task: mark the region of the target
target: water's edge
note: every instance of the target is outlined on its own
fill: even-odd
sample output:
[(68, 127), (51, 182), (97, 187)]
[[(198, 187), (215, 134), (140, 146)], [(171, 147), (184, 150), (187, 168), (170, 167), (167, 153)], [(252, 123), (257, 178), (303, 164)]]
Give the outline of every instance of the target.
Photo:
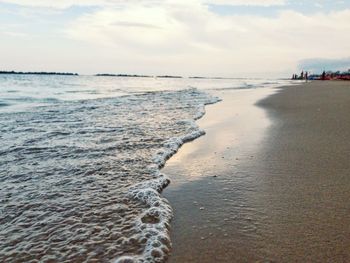
[[(161, 173), (161, 170), (169, 159), (175, 155), (184, 144), (195, 140), (200, 137), (205, 135), (205, 131), (198, 126), (196, 121), (202, 118), (206, 113), (205, 106), (217, 103), (221, 101), (219, 97), (214, 97), (208, 94), (211, 100), (203, 104), (198, 106), (196, 115), (190, 123), (190, 133), (180, 137), (174, 137), (168, 140), (164, 144), (165, 151), (160, 151), (153, 157), (154, 165), (149, 166), (148, 169), (152, 170), (155, 178), (141, 183), (136, 184), (129, 188), (128, 197), (149, 207), (148, 209), (144, 211), (136, 227), (140, 229), (142, 234), (145, 238), (145, 248), (142, 255), (138, 256), (122, 256), (116, 259), (114, 263), (143, 262), (165, 262), (169, 256), (171, 250), (170, 229), (171, 221), (173, 217), (173, 211), (167, 199), (162, 196), (162, 192), (171, 182), (170, 178), (165, 174)], [(149, 223), (153, 224), (150, 228)], [(148, 223), (147, 226), (143, 223)]]

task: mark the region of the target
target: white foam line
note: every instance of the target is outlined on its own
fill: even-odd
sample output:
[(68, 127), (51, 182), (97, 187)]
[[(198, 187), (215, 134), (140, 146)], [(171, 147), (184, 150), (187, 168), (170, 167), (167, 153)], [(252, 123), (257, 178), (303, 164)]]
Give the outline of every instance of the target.
[(169, 185), (170, 179), (165, 175), (160, 173), (160, 169), (164, 166), (167, 160), (175, 154), (184, 143), (191, 141), (205, 134), (205, 131), (200, 129), (195, 121), (199, 119), (205, 115), (205, 106), (219, 102), (219, 98), (214, 97), (211, 101), (205, 103), (199, 107), (193, 120), (187, 120), (190, 126), (186, 135), (179, 137), (175, 137), (168, 140), (164, 143), (164, 149), (158, 152), (153, 159), (155, 163), (147, 168), (153, 172), (154, 179), (133, 185), (129, 190), (128, 197), (138, 201), (148, 207), (135, 224), (141, 234), (137, 236), (131, 237), (146, 245), (142, 255), (127, 255), (117, 258), (115, 263), (126, 263), (143, 262), (143, 263), (164, 262), (168, 257), (171, 249), (170, 232), (170, 223), (173, 216), (173, 212), (171, 207), (167, 200), (160, 195), (165, 187)]

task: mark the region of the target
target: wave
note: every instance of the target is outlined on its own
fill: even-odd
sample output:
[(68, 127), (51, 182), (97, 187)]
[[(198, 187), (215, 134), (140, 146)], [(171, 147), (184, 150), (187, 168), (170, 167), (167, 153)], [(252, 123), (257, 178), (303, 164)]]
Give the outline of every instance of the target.
[[(62, 261), (77, 262), (93, 259), (100, 261), (133, 262), (160, 262), (168, 257), (171, 245), (169, 233), (170, 222), (173, 215), (170, 205), (161, 195), (162, 190), (169, 184), (170, 179), (159, 171), (165, 163), (183, 144), (205, 134), (196, 124), (195, 120), (203, 116), (206, 104), (214, 103), (219, 100), (195, 89), (177, 91), (136, 94), (111, 98), (64, 102), (60, 102), (54, 105), (35, 107), (31, 111), (0, 114), (0, 133), (3, 141), (0, 147), (0, 179), (3, 187), (0, 196), (2, 203), (2, 212), (0, 216), (0, 236), (10, 237), (0, 241), (0, 262), (8, 262), (15, 254), (19, 261), (28, 262), (32, 257), (43, 261), (58, 257)], [(24, 224), (27, 231), (21, 231)], [(36, 249), (25, 249), (29, 246)]]
[(0, 107), (4, 107), (12, 105), (8, 103), (3, 101), (0, 101)]
[(220, 98), (213, 98), (197, 108), (197, 112), (192, 121), (188, 121), (190, 128), (188, 133), (183, 136), (172, 138), (165, 142), (164, 149), (158, 152), (153, 159), (154, 164), (147, 168), (153, 171), (155, 179), (150, 180), (134, 185), (129, 189), (128, 196), (133, 199), (143, 204), (147, 205), (147, 208), (138, 219), (134, 226), (140, 229), (142, 234), (137, 237), (138, 241), (146, 240), (144, 249), (141, 255), (134, 255), (122, 256), (115, 261), (115, 263), (136, 262), (162, 262), (166, 260), (169, 255), (171, 244), (169, 231), (171, 220), (173, 216), (172, 208), (166, 199), (161, 196), (162, 191), (169, 185), (170, 179), (164, 174), (160, 173), (160, 169), (165, 165), (166, 161), (172, 157), (179, 149), (184, 144), (194, 140), (201, 136), (205, 135), (205, 131), (200, 129), (194, 121), (205, 115), (205, 105), (213, 104), (219, 102)]

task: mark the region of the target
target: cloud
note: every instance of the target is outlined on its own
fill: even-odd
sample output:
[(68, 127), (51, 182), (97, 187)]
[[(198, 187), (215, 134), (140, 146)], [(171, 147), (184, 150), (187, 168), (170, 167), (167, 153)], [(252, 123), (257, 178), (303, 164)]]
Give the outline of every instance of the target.
[(320, 73), (324, 70), (330, 70), (335, 71), (339, 70), (342, 71), (349, 70), (350, 68), (350, 57), (346, 58), (334, 59), (316, 58), (306, 59), (300, 61), (298, 66), (300, 70), (304, 70), (311, 71), (316, 73)]
[(143, 23), (134, 22), (130, 22), (118, 21), (117, 22), (110, 24), (113, 25), (123, 27), (130, 27), (130, 28), (134, 27), (139, 28), (156, 29), (161, 29), (161, 27), (159, 26)]
[[(57, 8), (66, 8), (72, 5), (91, 5), (98, 4), (98, 8), (78, 16), (61, 25), (59, 31), (51, 33), (61, 37), (54, 44), (56, 49), (52, 52), (50, 44), (46, 44), (47, 35), (42, 35), (44, 49), (48, 49), (44, 56), (61, 61), (63, 57), (58, 55), (64, 52), (66, 65), (75, 65), (85, 72), (93, 72), (102, 69), (112, 72), (119, 71), (135, 73), (166, 74), (244, 76), (270, 73), (287, 76), (297, 68), (298, 62), (306, 58), (321, 57), (330, 59), (348, 56), (348, 43), (350, 43), (350, 23), (350, 9), (325, 13), (303, 14), (299, 12), (284, 9), (278, 12), (276, 16), (270, 17), (258, 15), (241, 15), (237, 13), (224, 16), (210, 11), (207, 4), (215, 1), (193, 0), (131, 0), (127, 1), (109, 0), (80, 0), (75, 1), (65, 0), (58, 1), (40, 0), (7, 0), (7, 2), (39, 6), (51, 4)], [(234, 5), (252, 4), (257, 5), (282, 5), (284, 1), (232, 0), (219, 0), (214, 3)], [(0, 51), (0, 56), (5, 57), (12, 52)], [(1, 50), (14, 50), (13, 44)], [(22, 46), (18, 49), (25, 51), (26, 47)], [(27, 44), (38, 45), (34, 42)]]
[(104, 6), (112, 4), (122, 3), (122, 1), (115, 0), (108, 1), (110, 0), (55, 0), (0, 0), (0, 3), (17, 4), (15, 5), (30, 7), (41, 7), (59, 9), (63, 9), (68, 8), (72, 6)]
[(0, 35), (1, 34), (12, 37), (19, 38), (24, 38), (28, 37), (28, 34), (16, 32), (10, 31), (0, 31)]
[(99, 6), (103, 7), (110, 6), (119, 6), (121, 5), (126, 6), (130, 4), (136, 4), (141, 5), (145, 4), (152, 5), (160, 5), (172, 3), (187, 3), (191, 5), (195, 3), (205, 4), (228, 5), (239, 5), (258, 6), (262, 6), (281, 5), (285, 4), (285, 0), (220, 0), (186, 0), (188, 1), (180, 0), (130, 0), (126, 1), (120, 0), (58, 0), (60, 1), (54, 0), (0, 0), (0, 3), (7, 3), (14, 4), (22, 6), (37, 7), (53, 8), (58, 9), (63, 9), (68, 8), (74, 6)]
[(244, 0), (246, 1), (238, 0), (219, 0), (213, 1), (207, 0), (209, 1), (205, 1), (205, 3), (219, 5), (223, 5), (242, 6), (274, 6), (285, 5), (287, 1), (283, 0)]
[(84, 15), (72, 23), (66, 31), (70, 38), (90, 43), (98, 47), (104, 47), (110, 51), (110, 55), (114, 57), (123, 57), (127, 60), (134, 61), (149, 61), (154, 69), (160, 70), (166, 68), (172, 71), (179, 69), (189, 72), (201, 72), (220, 71), (227, 75), (241, 75), (247, 72), (259, 72), (264, 71), (283, 72), (292, 71), (297, 65), (298, 61), (306, 57), (337, 57), (347, 55), (350, 36), (344, 33), (350, 31), (349, 10), (327, 14), (304, 15), (293, 11), (283, 11), (276, 17), (241, 16), (237, 15), (224, 17), (210, 12), (206, 6), (193, 2), (190, 7), (188, 3), (171, 3), (159, 6), (129, 5), (125, 8), (106, 8), (91, 14)]

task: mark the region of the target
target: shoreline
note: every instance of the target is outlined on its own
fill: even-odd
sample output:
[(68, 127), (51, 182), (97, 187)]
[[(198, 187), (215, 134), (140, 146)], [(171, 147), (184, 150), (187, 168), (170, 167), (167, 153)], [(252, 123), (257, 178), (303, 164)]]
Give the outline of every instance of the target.
[[(250, 209), (244, 209), (243, 214), (239, 212), (244, 205), (247, 197), (241, 196), (235, 200), (226, 195), (231, 191), (227, 188), (227, 174), (236, 169), (238, 178), (235, 182), (241, 185), (244, 174), (239, 172), (237, 168), (241, 163), (254, 158), (251, 154), (262, 139), (262, 130), (266, 130), (271, 123), (264, 111), (254, 105), (259, 100), (275, 93), (275, 88), (259, 89), (217, 91), (214, 95), (220, 97), (223, 101), (206, 107), (206, 114), (196, 122), (198, 126), (206, 131), (206, 135), (182, 146), (174, 156), (168, 160), (162, 171), (171, 179), (171, 184), (164, 190), (163, 195), (170, 203), (174, 210), (174, 218), (172, 222), (171, 239), (173, 243), (173, 249), (169, 262), (222, 262), (229, 262), (233, 256), (239, 254), (243, 255), (247, 253), (242, 251), (236, 243), (228, 242), (224, 252), (221, 248), (230, 238), (232, 231), (229, 222), (234, 222), (234, 226), (245, 230), (235, 232), (243, 239), (244, 233), (255, 231), (247, 224), (252, 216)], [(231, 202), (235, 203), (230, 209), (224, 208)], [(196, 244), (197, 250), (193, 250), (192, 242)], [(248, 260), (256, 260), (252, 255)], [(211, 247), (218, 248), (211, 251)], [(219, 190), (225, 188), (223, 192)], [(219, 198), (223, 203), (219, 202)]]
[[(350, 146), (346, 139), (350, 136), (345, 113), (350, 113), (350, 100), (350, 88), (348, 83), (339, 82), (312, 82), (307, 84), (279, 88), (278, 92), (271, 91), (263, 97), (259, 96), (236, 100), (227, 91), (223, 98), (223, 102), (206, 107), (208, 113), (196, 123), (206, 131), (207, 135), (183, 146), (176, 155), (169, 160), (162, 171), (171, 178), (172, 184), (165, 189), (163, 196), (168, 199), (174, 210), (172, 229), (173, 252), (168, 262), (251, 262), (260, 261), (293, 262), (301, 260), (343, 262), (350, 260), (350, 256), (346, 249), (350, 244), (349, 214), (350, 208), (346, 203), (349, 198), (350, 186), (349, 177), (345, 174), (350, 170), (345, 153)], [(341, 144), (340, 138), (346, 142)]]

